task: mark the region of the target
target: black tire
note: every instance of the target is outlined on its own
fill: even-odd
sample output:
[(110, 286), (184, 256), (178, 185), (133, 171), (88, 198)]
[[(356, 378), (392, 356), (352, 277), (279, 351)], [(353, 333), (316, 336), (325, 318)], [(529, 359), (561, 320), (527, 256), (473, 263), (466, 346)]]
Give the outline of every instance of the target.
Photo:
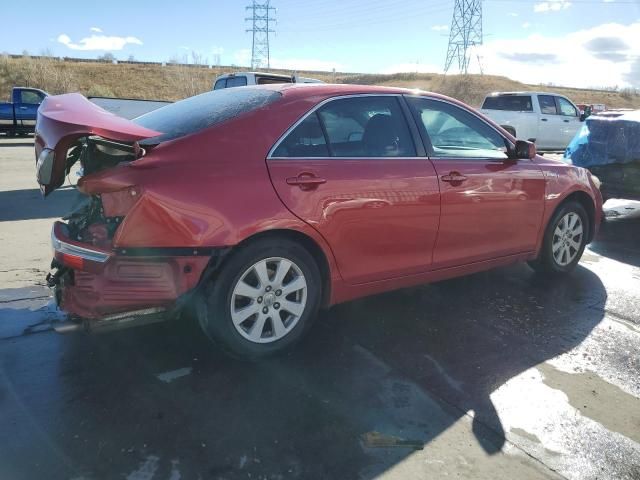
[[(197, 313), (198, 320), (205, 334), (228, 354), (237, 358), (248, 359), (255, 359), (271, 355), (282, 351), (295, 344), (308, 329), (317, 315), (322, 296), (322, 285), (320, 271), (313, 257), (304, 247), (290, 240), (282, 238), (268, 238), (251, 243), (230, 254), (219, 271), (203, 287), (203, 298)], [(250, 268), (257, 263), (275, 257), (280, 257), (290, 261), (300, 270), (306, 282), (306, 302), (304, 309), (288, 332), (281, 338), (264, 343), (256, 343), (244, 337), (233, 323), (231, 309), (234, 288)], [(274, 316), (264, 321), (267, 334), (271, 324), (271, 334), (275, 335)], [(279, 314), (273, 309), (278, 306), (277, 302), (271, 305), (270, 315)], [(289, 315), (283, 306), (280, 315)], [(262, 306), (266, 304), (266, 295)], [(254, 300), (251, 305), (257, 306)]]
[[(586, 246), (590, 228), (590, 219), (585, 209), (579, 202), (573, 201), (567, 201), (558, 208), (549, 222), (546, 228), (540, 253), (537, 259), (529, 262), (529, 265), (538, 272), (548, 274), (564, 274), (573, 271), (580, 260)], [(564, 264), (560, 263), (553, 254), (553, 241), (559, 239), (555, 234), (556, 229), (563, 218), (571, 213), (575, 214), (579, 217), (582, 224), (582, 233), (580, 236), (579, 241), (574, 239), (580, 246), (576, 249), (571, 249), (572, 254), (574, 250), (577, 253), (571, 262)]]

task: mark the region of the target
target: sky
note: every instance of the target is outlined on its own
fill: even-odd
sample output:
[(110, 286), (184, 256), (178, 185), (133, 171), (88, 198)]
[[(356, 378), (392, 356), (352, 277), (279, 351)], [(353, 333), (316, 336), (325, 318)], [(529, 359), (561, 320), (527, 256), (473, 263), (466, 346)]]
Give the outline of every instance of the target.
[[(57, 56), (95, 58), (108, 52), (125, 61), (132, 55), (136, 60), (158, 61), (191, 58), (193, 52), (210, 64), (249, 66), (251, 55), (251, 36), (245, 8), (252, 0), (155, 0), (111, 0), (105, 2), (30, 0), (28, 19), (22, 18), (22, 10), (13, 3), (2, 8), (3, 27), (0, 31), (0, 52), (39, 54), (46, 49)], [(502, 75), (525, 82), (586, 87), (640, 87), (640, 0), (483, 0), (484, 44), (474, 52), (470, 70), (489, 74)], [(298, 70), (331, 70), (368, 73), (421, 72), (443, 72), (454, 0), (271, 0), (277, 21), (270, 39), (271, 67)]]

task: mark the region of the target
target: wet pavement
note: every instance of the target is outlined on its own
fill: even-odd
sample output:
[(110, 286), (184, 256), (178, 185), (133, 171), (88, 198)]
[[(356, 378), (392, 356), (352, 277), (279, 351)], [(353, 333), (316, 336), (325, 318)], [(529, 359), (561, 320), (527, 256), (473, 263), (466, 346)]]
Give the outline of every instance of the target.
[(48, 225), (75, 196), (72, 189), (60, 192), (49, 211), (33, 192), (31, 148), (0, 141), (0, 160), (11, 173), (0, 178), (0, 372), (0, 478), (141, 479), (312, 479), (501, 478), (640, 479), (640, 205), (611, 200), (600, 236), (586, 252), (578, 269), (566, 279), (549, 280), (537, 276), (524, 264), (350, 302), (325, 312), (304, 340), (289, 354), (256, 364), (229, 360), (211, 346), (191, 319), (99, 335), (58, 335), (50, 329), (60, 318), (41, 279), (48, 262)]

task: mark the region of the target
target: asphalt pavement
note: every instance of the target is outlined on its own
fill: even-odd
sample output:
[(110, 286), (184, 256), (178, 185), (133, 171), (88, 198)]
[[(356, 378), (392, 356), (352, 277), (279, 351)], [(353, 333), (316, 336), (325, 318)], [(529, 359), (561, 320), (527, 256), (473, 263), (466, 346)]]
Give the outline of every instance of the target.
[(588, 248), (578, 269), (568, 277), (551, 281), (537, 276), (524, 264), (354, 301), (326, 311), (298, 347), (286, 355), (258, 363), (230, 360), (213, 347), (189, 318), (106, 334), (56, 334), (51, 327), (64, 316), (54, 307), (44, 281), (50, 259), (49, 233), (52, 221), (67, 212), (79, 197), (72, 187), (62, 188), (43, 201), (35, 182), (32, 138), (0, 140), (0, 479), (313, 479), (420, 479), (448, 477), (470, 479), (640, 479), (640, 204), (615, 200), (606, 203), (607, 219), (597, 240)]

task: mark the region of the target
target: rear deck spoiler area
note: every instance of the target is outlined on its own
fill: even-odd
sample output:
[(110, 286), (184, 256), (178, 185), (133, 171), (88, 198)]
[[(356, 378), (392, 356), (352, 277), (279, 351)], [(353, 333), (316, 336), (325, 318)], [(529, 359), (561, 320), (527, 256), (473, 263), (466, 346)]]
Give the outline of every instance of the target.
[(38, 111), (35, 133), (35, 149), (37, 177), (42, 193), (46, 196), (64, 183), (68, 150), (79, 138), (91, 135), (95, 135), (109, 140), (127, 143), (131, 143), (161, 135), (162, 133), (140, 126), (132, 121), (113, 114), (97, 106), (79, 93), (46, 97)]

